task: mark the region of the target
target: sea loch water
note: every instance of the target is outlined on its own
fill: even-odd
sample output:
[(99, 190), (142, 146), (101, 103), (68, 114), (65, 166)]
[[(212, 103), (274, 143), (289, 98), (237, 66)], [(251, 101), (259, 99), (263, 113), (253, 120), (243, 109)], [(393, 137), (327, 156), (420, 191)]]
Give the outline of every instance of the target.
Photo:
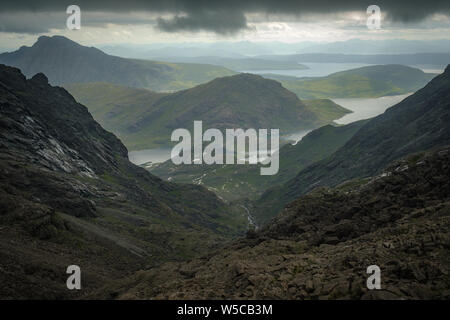
[[(386, 96), (378, 98), (359, 98), (337, 99), (331, 99), (336, 103), (354, 112), (345, 115), (341, 118), (334, 121), (338, 124), (347, 124), (352, 122), (377, 116), (385, 111), (385, 110), (401, 101), (412, 93), (407, 93), (409, 94), (390, 96)], [(154, 163), (159, 163), (169, 160), (171, 156), (171, 148), (157, 148), (153, 149), (148, 149), (129, 152), (129, 158), (132, 163), (139, 165), (149, 162)], [(299, 130), (299, 131), (282, 137), (280, 138), (295, 141), (294, 144), (298, 143), (310, 130)], [(247, 154), (246, 157), (251, 156)]]
[(341, 118), (334, 121), (335, 123), (340, 124), (348, 124), (359, 120), (368, 119), (376, 116), (383, 113), (390, 107), (400, 102), (407, 97), (413, 93), (408, 93), (408, 94), (389, 96), (385, 96), (377, 98), (355, 98), (335, 99), (331, 99), (336, 103), (354, 112), (347, 114)]

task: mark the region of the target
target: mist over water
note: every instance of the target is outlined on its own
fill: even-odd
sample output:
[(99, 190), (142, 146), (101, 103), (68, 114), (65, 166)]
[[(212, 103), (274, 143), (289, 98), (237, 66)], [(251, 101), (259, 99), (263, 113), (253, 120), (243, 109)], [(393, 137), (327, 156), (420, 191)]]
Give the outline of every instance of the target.
[[(171, 148), (156, 148), (154, 149), (146, 149), (135, 151), (130, 151), (128, 155), (131, 162), (137, 165), (140, 165), (151, 162), (153, 164), (165, 162), (171, 158)], [(313, 130), (300, 130), (300, 131), (281, 136), (280, 140), (288, 141), (295, 145), (307, 134)], [(265, 150), (260, 150), (257, 152), (245, 152), (242, 154), (238, 153), (238, 159), (245, 159), (249, 160), (257, 157), (258, 153), (261, 155), (266, 155), (267, 151)], [(271, 150), (271, 154), (272, 153), (279, 149)], [(232, 153), (227, 150), (226, 153)]]
[(283, 136), (280, 138), (289, 141), (294, 145), (295, 145), (305, 136), (310, 132), (313, 130), (302, 130), (295, 132)]
[(336, 99), (332, 99), (332, 101), (354, 112), (345, 115), (341, 118), (334, 121), (335, 123), (340, 124), (348, 124), (359, 120), (368, 119), (376, 116), (383, 113), (390, 107), (400, 102), (407, 97), (413, 93), (403, 94), (404, 95), (387, 96), (376, 98), (352, 98)]
[(164, 162), (170, 159), (171, 155), (171, 148), (157, 148), (153, 149), (147, 149), (135, 151), (128, 152), (129, 159), (133, 164), (140, 165), (149, 162), (155, 163), (159, 163)]

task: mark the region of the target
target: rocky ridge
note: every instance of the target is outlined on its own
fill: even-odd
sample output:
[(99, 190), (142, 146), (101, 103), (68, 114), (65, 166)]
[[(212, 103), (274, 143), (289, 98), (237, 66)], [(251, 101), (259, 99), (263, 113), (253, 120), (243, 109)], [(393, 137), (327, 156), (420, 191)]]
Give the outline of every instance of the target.
[[(230, 207), (210, 192), (200, 186), (182, 185), (165, 182), (129, 162), (126, 148), (114, 135), (106, 131), (92, 118), (86, 107), (77, 103), (65, 89), (50, 86), (46, 77), (41, 73), (27, 80), (18, 69), (0, 65), (0, 279), (1, 283), (0, 298), (67, 298), (80, 295), (144, 266), (157, 265), (165, 261), (183, 259), (196, 255), (200, 251), (218, 245), (245, 231), (247, 222), (243, 210)], [(85, 291), (76, 293), (68, 291), (65, 284), (65, 269), (72, 264), (78, 264), (86, 275)]]

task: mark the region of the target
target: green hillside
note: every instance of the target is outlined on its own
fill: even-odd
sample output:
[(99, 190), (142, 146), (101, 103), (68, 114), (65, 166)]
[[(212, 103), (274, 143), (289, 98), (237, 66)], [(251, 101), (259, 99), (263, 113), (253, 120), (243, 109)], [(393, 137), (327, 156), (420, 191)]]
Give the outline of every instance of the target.
[(254, 198), (260, 195), (267, 189), (286, 182), (308, 165), (325, 158), (344, 145), (367, 120), (363, 120), (343, 126), (326, 125), (309, 133), (299, 142), (295, 145), (287, 144), (281, 147), (279, 152), (280, 166), (278, 174), (271, 176), (260, 176), (260, 165), (245, 165), (241, 166), (231, 165), (200, 165), (196, 164), (188, 165), (175, 165), (169, 160), (160, 164), (146, 166), (152, 173), (166, 180), (176, 182), (201, 184), (225, 199), (232, 200), (247, 198)]
[(282, 134), (319, 127), (350, 112), (329, 100), (310, 101), (302, 102), (296, 95), (282, 87), (280, 83), (253, 74), (239, 74), (234, 76), (219, 78), (202, 85), (186, 90), (168, 94), (157, 93), (150, 91), (104, 83), (72, 84), (65, 85), (66, 89), (81, 103), (86, 105), (96, 120), (107, 129), (117, 134), (130, 151), (171, 145), (170, 136), (173, 130), (179, 128), (191, 129), (195, 120), (202, 120), (204, 128), (279, 128)]
[(281, 61), (264, 59), (254, 58), (230, 58), (214, 56), (183, 57), (166, 57), (162, 56), (155, 59), (159, 60), (180, 63), (180, 62), (191, 63), (214, 64), (212, 65), (222, 66), (235, 71), (272, 70), (303, 70), (309, 68), (304, 65), (289, 61)]
[(335, 103), (331, 100), (327, 99), (302, 99), (302, 101), (310, 111), (314, 112), (317, 116), (320, 123), (328, 123), (332, 120), (338, 119), (347, 113), (351, 113), (351, 111)]
[(401, 94), (416, 91), (425, 85), (429, 81), (436, 75), (425, 73), (418, 69), (401, 65), (376, 65), (353, 69), (335, 73), (325, 77), (309, 78), (298, 78), (274, 75), (267, 75), (267, 77), (278, 80), (289, 90), (295, 93), (302, 99), (327, 98), (367, 98)]

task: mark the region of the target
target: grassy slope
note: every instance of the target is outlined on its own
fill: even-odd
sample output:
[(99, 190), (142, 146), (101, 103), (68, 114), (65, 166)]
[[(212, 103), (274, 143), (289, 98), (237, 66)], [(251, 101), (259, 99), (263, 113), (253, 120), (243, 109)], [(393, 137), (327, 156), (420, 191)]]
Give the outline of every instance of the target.
[[(293, 79), (292, 77), (280, 77), (279, 79), (283, 86), (295, 93), (302, 99), (327, 98), (351, 98), (364, 97), (368, 98), (389, 95), (401, 94), (417, 90), (425, 85), (435, 75), (425, 73), (418, 69), (399, 65), (378, 65), (359, 68), (335, 73), (325, 77)], [(271, 77), (277, 77), (271, 74)]]
[[(174, 91), (191, 88), (202, 83), (209, 81), (218, 77), (231, 76), (236, 74), (236, 72), (220, 66), (207, 64), (187, 63), (177, 63), (177, 64), (162, 62), (157, 63), (167, 64), (172, 67), (171, 80), (166, 83), (161, 87), (161, 91)], [(147, 88), (152, 89), (152, 86)]]
[[(138, 134), (130, 132), (130, 127), (135, 123), (147, 112), (152, 109), (152, 104), (159, 99), (167, 95), (166, 93), (157, 93), (149, 90), (133, 88), (107, 83), (90, 83), (86, 84), (69, 84), (64, 86), (79, 102), (87, 106), (94, 119), (100, 123), (104, 128), (116, 134), (129, 149), (133, 149), (133, 145), (139, 145), (140, 138)], [(151, 138), (143, 136), (142, 139), (156, 140), (158, 136), (152, 135)]]
[(296, 145), (287, 144), (281, 148), (279, 156), (280, 160), (280, 169), (277, 175), (269, 176), (260, 176), (260, 165), (200, 165), (196, 164), (190, 165), (175, 165), (170, 161), (150, 167), (152, 173), (170, 181), (186, 183), (198, 183), (208, 188), (227, 200), (235, 200), (245, 198), (254, 198), (269, 188), (286, 182), (308, 165), (325, 158), (330, 155), (349, 140), (355, 133), (367, 120), (363, 120), (348, 125), (335, 127), (328, 125), (315, 130), (308, 134)]
[(170, 135), (173, 129), (181, 127), (190, 128), (194, 120), (202, 119), (207, 126), (221, 128), (279, 128), (286, 133), (300, 130), (304, 128), (312, 128), (328, 123), (344, 115), (349, 111), (328, 100), (317, 100), (299, 101), (295, 95), (281, 87), (278, 83), (255, 75), (243, 75), (221, 78), (185, 91), (168, 94), (104, 83), (72, 84), (65, 85), (66, 89), (80, 102), (86, 105), (96, 120), (103, 126), (117, 135), (130, 150), (137, 150), (170, 145)]
[(179, 63), (181, 62), (209, 64), (220, 66), (236, 71), (240, 71), (244, 70), (248, 71), (253, 70), (303, 70), (309, 68), (305, 66), (292, 61), (281, 61), (253, 58), (229, 58), (212, 56), (196, 57), (161, 57), (156, 57), (156, 60), (167, 61)]
[(309, 69), (305, 66), (297, 63), (281, 61), (275, 61), (262, 59), (252, 58), (230, 59), (232, 58), (217, 58), (218, 62), (213, 60), (210, 62), (216, 65), (220, 65), (235, 71), (246, 70), (291, 70), (293, 69), (298, 70)]
[(315, 113), (321, 123), (328, 123), (334, 120), (338, 119), (347, 113), (352, 113), (349, 110), (339, 105), (328, 99), (309, 99), (307, 100), (302, 100), (308, 109)]

